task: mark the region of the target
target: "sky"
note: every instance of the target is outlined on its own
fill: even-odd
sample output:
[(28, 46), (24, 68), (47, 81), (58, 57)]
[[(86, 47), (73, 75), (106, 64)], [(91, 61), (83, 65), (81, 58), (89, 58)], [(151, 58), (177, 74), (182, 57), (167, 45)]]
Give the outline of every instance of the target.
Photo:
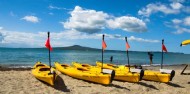
[(183, 40), (190, 39), (190, 0), (123, 0), (0, 0), (0, 47), (26, 48), (41, 47), (45, 47), (45, 42), (47, 38), (47, 32), (50, 31), (50, 38), (52, 47), (63, 47), (67, 46), (78, 45), (95, 48), (101, 48), (102, 38), (102, 34), (105, 34), (105, 40), (107, 45), (106, 49), (113, 50), (126, 50), (125, 42), (124, 37), (127, 37), (130, 48), (129, 50), (134, 51), (161, 51), (162, 38), (163, 40), (168, 52), (177, 52), (190, 53), (190, 46), (180, 47), (180, 45)]

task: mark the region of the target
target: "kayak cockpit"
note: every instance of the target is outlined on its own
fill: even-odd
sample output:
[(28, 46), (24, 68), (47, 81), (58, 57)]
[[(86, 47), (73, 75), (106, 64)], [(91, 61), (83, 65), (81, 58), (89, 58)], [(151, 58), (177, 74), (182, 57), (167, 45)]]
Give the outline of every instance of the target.
[(83, 67), (90, 67), (90, 65), (86, 64), (82, 64)]
[(61, 64), (61, 66), (65, 68), (70, 67), (69, 65), (65, 64)]
[(36, 67), (45, 66), (44, 64), (39, 64), (37, 65), (36, 66)]
[(90, 71), (88, 69), (82, 68), (77, 68), (77, 70), (84, 71)]
[(50, 71), (50, 68), (40, 68), (39, 71)]

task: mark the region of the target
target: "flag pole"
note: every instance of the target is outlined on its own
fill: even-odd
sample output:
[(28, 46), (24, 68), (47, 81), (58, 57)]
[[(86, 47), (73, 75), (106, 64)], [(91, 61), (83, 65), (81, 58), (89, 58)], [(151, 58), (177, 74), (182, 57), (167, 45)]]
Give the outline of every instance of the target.
[[(51, 68), (51, 63), (50, 52), (50, 48), (48, 49), (49, 51), (49, 60), (50, 70)], [(50, 32), (48, 30), (48, 40), (50, 36)]]
[[(102, 46), (102, 67), (101, 67), (101, 72), (103, 72), (103, 46)], [(104, 41), (104, 34), (103, 33), (102, 42)], [(103, 44), (102, 44), (103, 45)]]
[[(128, 49), (127, 48), (127, 53), (128, 63), (128, 67), (129, 65), (129, 60)], [(126, 43), (128, 42), (127, 39), (127, 37), (125, 37)]]
[(163, 49), (164, 39), (162, 39), (162, 52), (161, 65), (161, 70), (163, 66)]
[[(127, 50), (127, 54), (128, 64), (129, 70), (130, 72), (130, 67), (129, 60), (128, 49)], [(125, 37), (126, 43), (128, 42), (127, 39), (127, 37)]]

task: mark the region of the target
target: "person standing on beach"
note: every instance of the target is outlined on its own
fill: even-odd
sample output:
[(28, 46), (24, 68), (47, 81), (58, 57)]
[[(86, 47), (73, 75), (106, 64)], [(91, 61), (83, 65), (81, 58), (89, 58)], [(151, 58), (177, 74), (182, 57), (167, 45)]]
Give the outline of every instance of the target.
[(152, 65), (153, 61), (152, 62), (153, 56), (154, 55), (150, 52), (148, 52), (149, 57), (150, 61), (150, 65)]
[(113, 56), (110, 57), (110, 62), (114, 61), (113, 60)]

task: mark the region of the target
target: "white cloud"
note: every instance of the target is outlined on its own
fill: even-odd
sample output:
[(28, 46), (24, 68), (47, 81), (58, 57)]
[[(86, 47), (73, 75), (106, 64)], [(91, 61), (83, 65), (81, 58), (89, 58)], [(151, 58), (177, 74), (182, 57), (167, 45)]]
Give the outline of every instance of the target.
[(109, 16), (109, 15), (101, 11), (90, 10), (84, 9), (78, 6), (77, 5), (73, 11), (71, 11), (71, 16), (67, 22), (62, 22), (64, 26), (64, 28), (73, 30), (77, 30), (77, 31), (89, 33), (89, 34), (96, 33), (102, 30), (103, 29), (104, 29), (106, 22), (106, 18), (110, 17)]
[[(47, 39), (47, 32), (39, 32), (33, 33), (29, 32), (25, 32), (11, 31), (1, 30), (0, 33), (0, 37), (1, 41), (0, 42), (1, 46), (8, 47), (44, 47), (46, 39)], [(69, 42), (64, 40), (66, 39), (62, 38), (64, 36), (59, 36), (63, 33), (60, 32), (58, 33), (51, 33), (50, 35), (51, 39), (51, 43), (52, 47), (57, 47), (64, 46), (73, 45), (73, 42)], [(2, 39), (1, 37), (2, 35)]]
[(183, 3), (187, 0), (168, 0), (172, 2), (178, 2)]
[(184, 19), (184, 23), (186, 26), (190, 26), (190, 16), (189, 16)]
[(182, 4), (177, 2), (174, 2), (169, 5), (174, 9), (180, 9), (184, 6)]
[(159, 40), (155, 40), (147, 39), (139, 38), (132, 36), (131, 36), (127, 39), (130, 41), (145, 42), (152, 43), (156, 43), (161, 42)]
[(190, 30), (188, 26), (190, 26), (190, 16), (187, 17), (183, 19), (174, 19), (170, 21), (173, 23), (168, 22), (167, 21), (166, 26), (172, 28), (176, 30), (177, 31), (173, 32), (171, 33), (177, 34), (181, 34), (187, 32), (185, 33), (190, 33)]
[(63, 10), (72, 10), (70, 9), (64, 8), (55, 6), (49, 5), (48, 8), (50, 9)]
[(146, 24), (141, 20), (135, 17), (124, 16), (120, 17), (115, 17), (111, 15), (108, 15), (108, 14), (101, 11), (92, 10), (86, 9), (84, 9), (78, 6), (76, 6), (74, 10), (69, 13), (71, 13), (71, 17), (65, 22), (60, 22), (64, 27), (65, 28), (69, 30), (75, 30), (80, 32), (84, 32), (90, 34), (96, 33), (101, 31), (106, 28), (117, 29), (121, 29), (125, 31), (134, 32), (142, 32), (146, 31)]
[(147, 6), (143, 8), (138, 11), (138, 15), (145, 16), (143, 17), (148, 17), (152, 14), (154, 13), (158, 13), (161, 12), (159, 13), (170, 14), (178, 14), (182, 12), (189, 13), (190, 13), (190, 6), (186, 6), (188, 5), (188, 2), (184, 2), (187, 0), (169, 0), (172, 1), (168, 4), (162, 3), (153, 3), (146, 5)]
[[(128, 41), (134, 41), (139, 42), (152, 43), (156, 43), (161, 42), (159, 40), (147, 39), (139, 38), (134, 36), (130, 36), (129, 38), (128, 36)], [(105, 34), (106, 40), (107, 38), (110, 39), (116, 39), (125, 40), (125, 37), (122, 36), (118, 34), (111, 35), (109, 34)], [(102, 34), (99, 35), (99, 36), (101, 40)]]
[[(0, 46), (9, 47), (44, 47), (45, 42), (47, 38), (47, 32), (38, 32), (34, 33), (28, 32), (22, 32), (14, 31), (0, 30)], [(102, 34), (98, 33), (90, 34), (85, 33), (76, 31), (63, 31), (61, 32), (51, 32), (50, 36), (51, 38), (51, 43), (52, 47), (59, 47), (73, 45), (75, 44), (75, 41), (81, 39), (81, 40), (86, 39), (96, 39), (101, 40), (102, 38)], [(128, 41), (146, 42), (150, 43), (154, 43), (159, 42), (158, 40), (154, 40), (139, 38), (133, 37), (135, 36), (130, 36), (128, 39), (130, 40)], [(118, 34), (105, 34), (106, 41), (108, 39), (115, 39), (124, 40), (124, 37)]]
[(178, 19), (174, 19), (171, 21), (175, 24), (179, 24), (183, 21)]
[[(148, 17), (153, 13), (161, 12), (165, 14), (176, 14), (180, 13), (180, 10), (179, 9), (183, 6), (178, 3), (176, 3), (170, 4), (174, 7), (171, 7), (167, 5), (159, 3), (154, 3), (156, 4), (149, 4), (145, 7), (147, 8), (143, 8), (137, 12), (139, 13), (137, 14)], [(174, 5), (178, 5), (179, 6), (174, 6)]]
[(174, 26), (174, 27), (176, 30), (176, 31), (172, 33), (177, 34), (181, 34), (187, 32), (185, 33), (190, 33), (190, 29), (189, 29), (182, 27), (178, 26)]
[(0, 44), (2, 42), (4, 38), (2, 33), (0, 31)]
[(49, 5), (48, 8), (51, 9), (58, 9), (58, 10), (62, 8), (60, 8), (55, 6)]
[(35, 23), (39, 22), (39, 21), (38, 17), (34, 16), (26, 16), (20, 19), (25, 20), (29, 22)]
[(142, 32), (147, 31), (146, 24), (141, 20), (137, 18), (133, 17), (125, 16), (121, 16), (123, 17), (116, 17), (113, 21), (112, 19), (107, 21), (108, 25), (109, 28), (118, 29), (116, 28), (120, 29), (125, 30), (123, 31), (136, 32)]
[[(33, 47), (38, 46), (42, 46), (38, 44), (40, 43), (38, 42), (42, 41), (41, 34), (42, 33), (35, 33), (37, 34), (33, 33), (21, 32), (8, 31), (2, 30), (4, 31), (0, 31), (1, 35), (2, 33), (3, 39), (1, 42), (1, 44), (8, 45), (14, 44), (12, 46), (13, 48), (15, 43), (16, 44), (21, 46), (22, 47), (20, 44), (24, 45), (24, 47), (26, 46), (31, 47), (29, 46)], [(36, 38), (38, 39), (35, 39)]]

